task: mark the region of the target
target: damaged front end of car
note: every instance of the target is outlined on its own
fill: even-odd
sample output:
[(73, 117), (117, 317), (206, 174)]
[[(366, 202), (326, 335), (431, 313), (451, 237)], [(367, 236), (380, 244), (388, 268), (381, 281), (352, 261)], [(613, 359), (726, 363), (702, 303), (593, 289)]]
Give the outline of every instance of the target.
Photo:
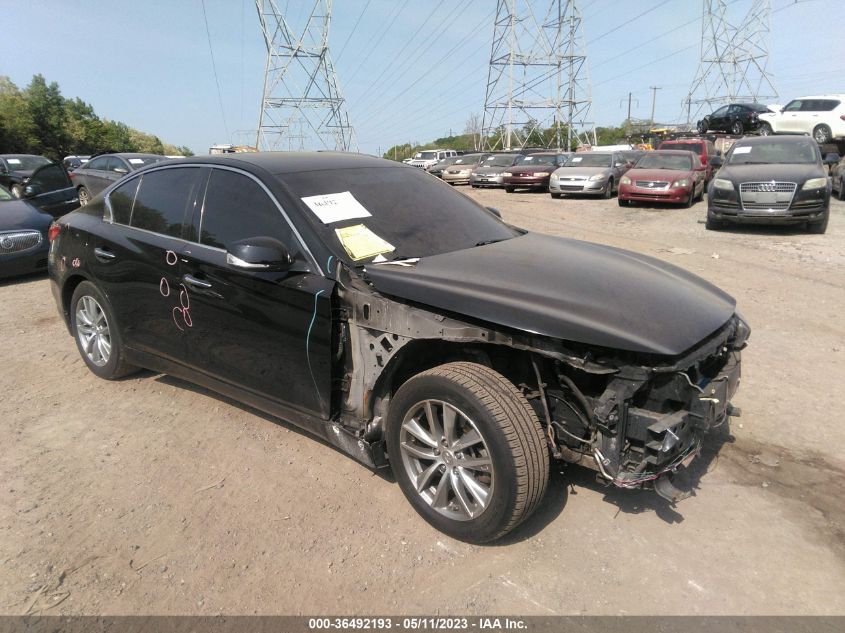
[(551, 455), (560, 460), (594, 469), (602, 482), (621, 488), (652, 488), (673, 503), (687, 495), (672, 484), (672, 475), (698, 455), (706, 432), (723, 424), (727, 416), (739, 413), (729, 403), (740, 382), (740, 355), (751, 330), (737, 313), (712, 334), (682, 354), (672, 357), (629, 352), (571, 342), (497, 326), (382, 295), (357, 277), (338, 269), (341, 280), (336, 295), (337, 375), (342, 376), (335, 386), (332, 409), (335, 413), (329, 440), (347, 453), (373, 467), (386, 465), (384, 422), (393, 392), (410, 376), (445, 362), (470, 359), (495, 369), (517, 386), (532, 406), (544, 430)]

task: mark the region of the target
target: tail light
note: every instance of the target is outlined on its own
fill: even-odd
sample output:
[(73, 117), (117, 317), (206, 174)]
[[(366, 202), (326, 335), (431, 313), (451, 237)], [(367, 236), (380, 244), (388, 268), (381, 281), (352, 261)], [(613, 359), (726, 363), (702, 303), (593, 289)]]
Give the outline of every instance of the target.
[(72, 181), (75, 177), (75, 173), (73, 171), (69, 171), (68, 174), (69, 177)]
[(47, 234), (48, 242), (52, 242), (56, 239), (63, 229), (63, 225), (59, 224), (60, 223), (53, 221), (49, 227)]
[(845, 115), (841, 115), (840, 118), (841, 120), (845, 121)]

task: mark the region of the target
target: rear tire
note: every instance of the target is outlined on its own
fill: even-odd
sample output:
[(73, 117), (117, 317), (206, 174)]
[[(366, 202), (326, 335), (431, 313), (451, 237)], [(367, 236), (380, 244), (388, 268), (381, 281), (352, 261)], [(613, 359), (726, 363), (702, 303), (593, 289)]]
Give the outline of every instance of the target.
[(709, 119), (710, 118), (706, 117), (699, 121), (697, 125), (697, 129), (700, 134), (704, 134), (708, 131), (709, 127)]
[(815, 127), (813, 131), (813, 137), (819, 145), (823, 145), (831, 142), (832, 134), (830, 127), (826, 125), (822, 124)]
[(138, 370), (138, 368), (126, 363), (121, 336), (111, 307), (105, 295), (92, 282), (84, 281), (79, 284), (73, 294), (70, 305), (70, 318), (71, 330), (83, 361), (94, 374), (106, 380), (116, 380)]
[(731, 128), (731, 133), (735, 135), (742, 135), (744, 131), (744, 127), (741, 121), (737, 120), (732, 123)]
[(534, 511), (544, 495), (549, 476), (549, 456), (543, 430), (533, 409), (518, 389), (501, 374), (485, 366), (468, 362), (455, 362), (439, 366), (411, 378), (400, 387), (390, 405), (387, 423), (387, 444), (393, 473), (407, 499), (418, 513), (435, 528), (454, 538), (471, 543), (484, 543), (500, 538), (521, 523)]
[(550, 193), (551, 198), (555, 199), (559, 199), (561, 198), (561, 194), (559, 193)]

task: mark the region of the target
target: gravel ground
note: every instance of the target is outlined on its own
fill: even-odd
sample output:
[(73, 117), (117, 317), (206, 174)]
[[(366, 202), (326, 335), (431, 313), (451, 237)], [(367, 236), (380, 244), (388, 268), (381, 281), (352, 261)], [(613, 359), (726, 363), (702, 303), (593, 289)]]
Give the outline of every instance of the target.
[(734, 402), (744, 411), (726, 434), (713, 438), (696, 466), (701, 477), (695, 496), (672, 508), (651, 492), (605, 489), (583, 467), (556, 468), (542, 509), (505, 542), (475, 547), (448, 539), (417, 518), (388, 474), (375, 474), (291, 426), (180, 380), (146, 372), (119, 382), (100, 381), (87, 371), (57, 314), (46, 278), (30, 278), (0, 284), (0, 329), (5, 343), (0, 388), (0, 613), (135, 614), (832, 614), (845, 612), (845, 428), (837, 411), (845, 374), (845, 204), (835, 201), (827, 235), (763, 228), (705, 232), (703, 203), (689, 209), (619, 208), (615, 200), (550, 199), (549, 195), (463, 189), (468, 195), (502, 210), (505, 220), (531, 230), (601, 242), (642, 252), (685, 267), (731, 292), (754, 329), (743, 365), (743, 383)]

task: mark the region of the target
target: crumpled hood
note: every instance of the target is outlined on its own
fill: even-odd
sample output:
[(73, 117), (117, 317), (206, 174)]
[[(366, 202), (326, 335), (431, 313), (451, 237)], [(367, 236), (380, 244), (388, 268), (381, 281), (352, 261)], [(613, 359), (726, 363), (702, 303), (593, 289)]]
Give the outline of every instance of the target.
[(674, 356), (684, 352), (724, 325), (735, 312), (735, 300), (713, 285), (684, 270), (651, 257), (603, 245), (532, 233), (510, 240), (420, 259), (414, 267), (385, 264), (367, 265), (366, 272), (378, 292), (503, 326), (565, 340), (624, 350)]

